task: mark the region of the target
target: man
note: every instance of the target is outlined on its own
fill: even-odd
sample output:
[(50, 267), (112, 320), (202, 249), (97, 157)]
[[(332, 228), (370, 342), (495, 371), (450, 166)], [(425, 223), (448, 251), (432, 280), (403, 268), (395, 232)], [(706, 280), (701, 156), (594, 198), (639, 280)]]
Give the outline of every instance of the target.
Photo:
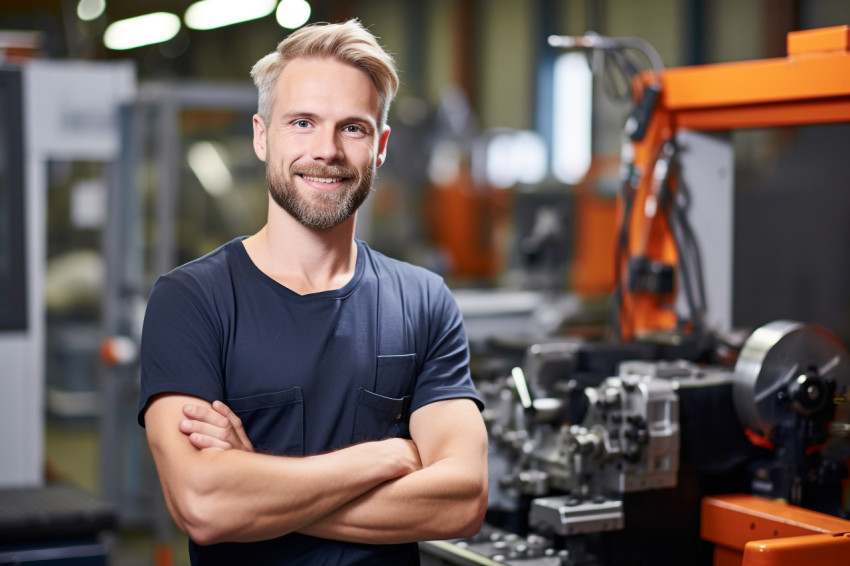
[(169, 510), (178, 526), (188, 534), (193, 564), (418, 564), (417, 541), (473, 535), (480, 528), (487, 501), (486, 434), (468, 368), (468, 348), (460, 314), (442, 280), (422, 269), (384, 257), (353, 237), (357, 210), (370, 191), (374, 169), (385, 161), (389, 132), (385, 116), (399, 84), (392, 59), (356, 20), (340, 24), (307, 26), (293, 33), (251, 70), (259, 92), (259, 113), (253, 117), (255, 153), (266, 164), (269, 199), (268, 223), (255, 235), (238, 239), (161, 277), (152, 291), (145, 318), (142, 343), (142, 387), (138, 420), (145, 426)]

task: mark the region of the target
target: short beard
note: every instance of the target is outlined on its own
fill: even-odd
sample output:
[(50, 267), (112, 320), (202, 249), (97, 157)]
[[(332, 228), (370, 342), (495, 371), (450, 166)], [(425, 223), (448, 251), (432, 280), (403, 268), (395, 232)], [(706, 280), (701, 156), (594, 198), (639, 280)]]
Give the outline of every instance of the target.
[[(305, 227), (318, 230), (328, 230), (337, 226), (351, 216), (361, 206), (371, 191), (375, 169), (372, 165), (365, 169), (357, 186), (351, 186), (358, 178), (358, 171), (339, 166), (318, 166), (290, 168), (291, 182), (282, 175), (271, 171), (271, 167), (267, 164), (266, 169), (266, 179), (269, 192), (274, 201)], [(294, 178), (299, 175), (340, 177), (346, 179), (346, 186), (334, 191), (323, 192), (313, 191), (308, 198), (300, 194), (294, 182)]]

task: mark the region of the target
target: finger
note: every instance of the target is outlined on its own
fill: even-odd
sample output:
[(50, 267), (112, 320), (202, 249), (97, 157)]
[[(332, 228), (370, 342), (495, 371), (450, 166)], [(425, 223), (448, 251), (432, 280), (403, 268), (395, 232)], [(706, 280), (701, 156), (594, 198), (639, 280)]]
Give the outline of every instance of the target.
[(190, 443), (198, 449), (213, 448), (217, 448), (225, 450), (231, 449), (233, 447), (228, 443), (223, 441), (200, 433), (193, 433), (188, 436)]
[(188, 404), (183, 406), (183, 413), (187, 418), (198, 421), (205, 422), (217, 427), (224, 428), (228, 426), (229, 421), (223, 416), (209, 406), (201, 406), (192, 404)]
[(219, 427), (200, 421), (188, 419), (182, 419), (179, 424), (179, 428), (182, 433), (188, 435), (196, 433), (223, 441), (234, 447), (231, 438), (230, 429)]
[(214, 410), (227, 419), (239, 439), (247, 449), (253, 451), (253, 447), (241, 420), (229, 407), (220, 401), (216, 400), (212, 405)]

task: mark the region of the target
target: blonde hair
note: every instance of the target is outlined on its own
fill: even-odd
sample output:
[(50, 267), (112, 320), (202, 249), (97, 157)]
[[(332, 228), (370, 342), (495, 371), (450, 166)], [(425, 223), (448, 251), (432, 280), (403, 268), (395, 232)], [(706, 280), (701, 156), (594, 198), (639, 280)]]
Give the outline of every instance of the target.
[(258, 90), (258, 113), (265, 122), (269, 121), (276, 83), (284, 67), (292, 60), (301, 57), (328, 57), (356, 67), (366, 73), (374, 83), (379, 93), (379, 110), (380, 126), (385, 124), (391, 103), (397, 92), (399, 83), (394, 60), (378, 43), (374, 35), (363, 27), (358, 20), (352, 19), (342, 23), (333, 24), (325, 23), (313, 24), (300, 28), (278, 44), (276, 50), (262, 58), (252, 67), (251, 76)]

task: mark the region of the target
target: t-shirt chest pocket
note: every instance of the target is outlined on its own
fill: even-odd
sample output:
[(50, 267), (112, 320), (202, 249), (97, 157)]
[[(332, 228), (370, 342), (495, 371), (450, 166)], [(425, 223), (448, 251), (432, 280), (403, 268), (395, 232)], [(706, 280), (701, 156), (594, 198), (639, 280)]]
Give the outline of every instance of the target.
[(304, 456), (304, 416), (302, 387), (294, 387), (279, 392), (227, 399), (226, 403), (241, 420), (248, 436), (254, 444), (254, 449), (258, 452), (277, 455)]
[(411, 394), (413, 387), (416, 357), (414, 354), (378, 356), (377, 359), (375, 392), (361, 387), (357, 392), (355, 422), (352, 435), (352, 443), (396, 437), (409, 438), (409, 425)]

